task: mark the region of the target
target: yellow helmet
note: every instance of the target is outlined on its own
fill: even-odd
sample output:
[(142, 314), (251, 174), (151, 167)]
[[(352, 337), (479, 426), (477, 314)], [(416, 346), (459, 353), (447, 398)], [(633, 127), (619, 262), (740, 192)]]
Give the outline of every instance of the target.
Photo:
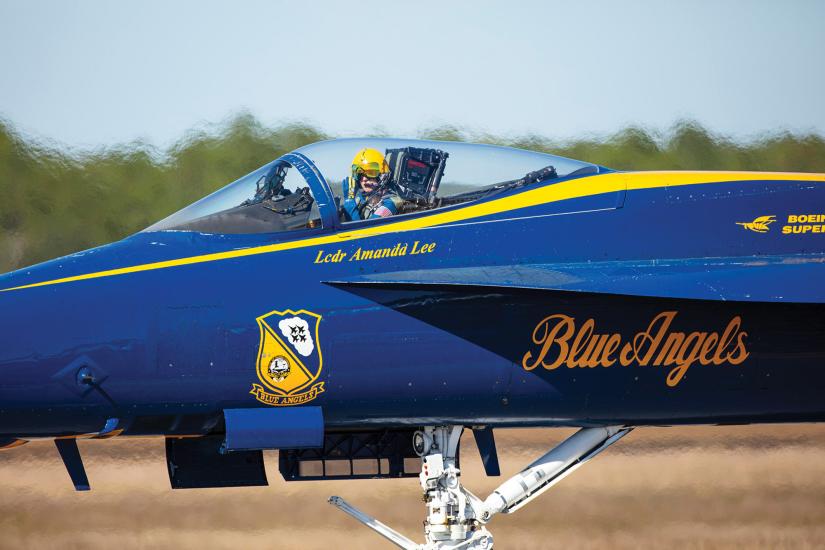
[(357, 152), (352, 162), (352, 176), (355, 181), (359, 180), (361, 175), (365, 175), (367, 178), (376, 179), (385, 174), (389, 174), (389, 167), (385, 159), (384, 155), (375, 149), (369, 148), (364, 148)]

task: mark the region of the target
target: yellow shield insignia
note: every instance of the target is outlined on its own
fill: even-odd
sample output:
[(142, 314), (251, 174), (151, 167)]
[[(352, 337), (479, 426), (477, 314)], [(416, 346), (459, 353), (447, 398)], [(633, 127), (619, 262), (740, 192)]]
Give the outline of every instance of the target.
[(260, 402), (275, 406), (299, 405), (312, 400), (324, 391), (324, 382), (316, 382), (321, 373), (323, 362), (319, 337), (321, 316), (306, 310), (273, 311), (256, 319), (260, 330), (260, 341), (256, 369), (260, 384), (253, 383), (251, 393)]

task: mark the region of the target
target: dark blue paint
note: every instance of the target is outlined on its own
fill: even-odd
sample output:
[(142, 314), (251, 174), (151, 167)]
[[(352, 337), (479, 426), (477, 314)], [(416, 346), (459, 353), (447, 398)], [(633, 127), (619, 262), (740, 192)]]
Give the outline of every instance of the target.
[(86, 472), (79, 451), (76, 439), (55, 439), (55, 444), (73, 483), (76, 491), (86, 491), (90, 490), (90, 486)]
[(316, 406), (239, 409), (225, 409), (224, 414), (226, 425), (226, 451), (258, 449), (303, 448), (316, 448), (322, 446), (324, 433), (324, 420), (321, 408)]
[(485, 471), (487, 476), (501, 476), (493, 430), (490, 426), (483, 428), (475, 428), (472, 430), (481, 458)]

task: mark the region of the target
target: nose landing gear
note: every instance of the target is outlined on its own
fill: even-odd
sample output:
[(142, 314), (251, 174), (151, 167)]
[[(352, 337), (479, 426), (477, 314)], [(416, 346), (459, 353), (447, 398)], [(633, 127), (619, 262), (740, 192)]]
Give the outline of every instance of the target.
[(628, 433), (633, 429), (617, 426), (602, 428), (583, 428), (497, 488), (486, 500), (482, 501), (462, 486), (459, 479), (460, 472), (456, 465), (456, 454), (463, 426), (435, 426), (416, 433), (414, 446), (422, 457), (422, 468), (419, 477), (427, 509), (427, 517), (424, 523), (426, 543), (418, 544), (377, 520), (353, 507), (339, 497), (332, 496), (329, 502), (404, 550), (490, 550), (493, 546), (493, 536), (484, 526), (498, 513), (512, 513), (526, 504), (587, 461)]

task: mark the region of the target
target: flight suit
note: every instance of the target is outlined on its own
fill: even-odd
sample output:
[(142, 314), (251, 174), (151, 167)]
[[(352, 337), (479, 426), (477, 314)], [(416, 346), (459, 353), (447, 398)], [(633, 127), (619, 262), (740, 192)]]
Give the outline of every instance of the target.
[(342, 190), (344, 198), (343, 205), (344, 215), (347, 220), (355, 220), (372, 219), (392, 216), (398, 213), (403, 201), (397, 194), (389, 190), (379, 191), (380, 199), (374, 201), (374, 195), (368, 199), (357, 183), (351, 176), (342, 180)]

